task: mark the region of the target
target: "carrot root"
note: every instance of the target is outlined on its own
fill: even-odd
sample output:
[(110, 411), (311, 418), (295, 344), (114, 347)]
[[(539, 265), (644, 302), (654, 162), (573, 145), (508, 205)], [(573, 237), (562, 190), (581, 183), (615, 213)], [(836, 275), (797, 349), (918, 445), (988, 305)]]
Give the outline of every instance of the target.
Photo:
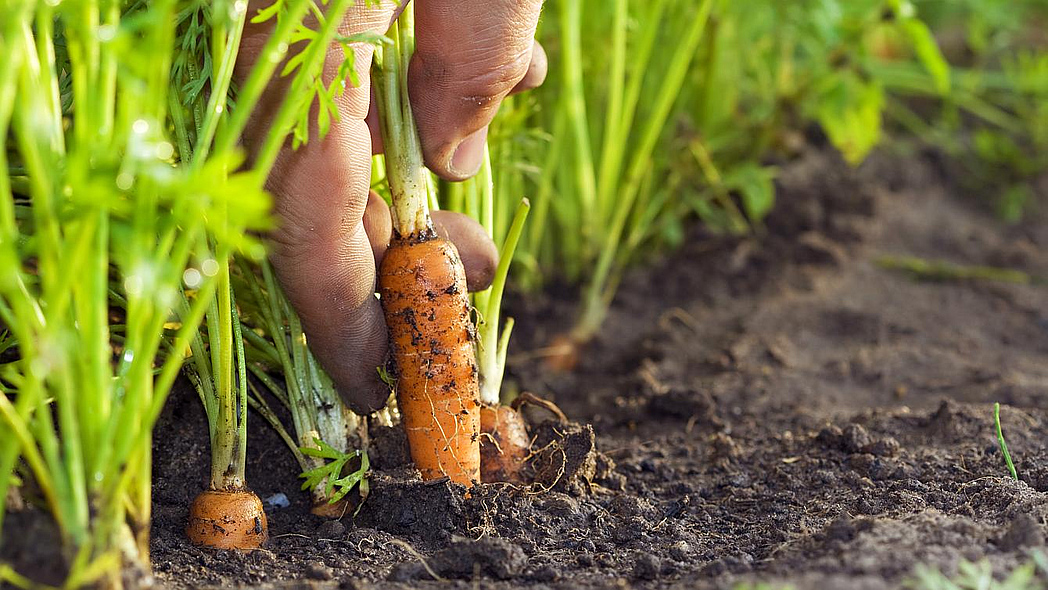
[(338, 519), (343, 517), (344, 515), (353, 513), (353, 505), (346, 499), (344, 498), (336, 502), (331, 503), (324, 499), (314, 500), (310, 511), (312, 515), (330, 519)]
[(493, 406), (483, 405), (480, 415), (482, 436), (481, 441), (481, 466), (482, 482), (487, 483), (500, 482), (519, 483), (523, 480), (522, 469), (530, 451), (530, 441), (522, 415), (516, 409), (506, 406)]
[(249, 552), (261, 547), (268, 537), (268, 524), (262, 504), (258, 496), (248, 490), (225, 491), (215, 490), (206, 490), (198, 495), (191, 504), (189, 520), (186, 530), (187, 536), (194, 545)]
[(464, 270), (456, 248), (450, 241), (429, 235), (394, 239), (383, 259), (379, 273), (379, 287), (386, 322), (389, 327), (393, 362), (397, 379), (397, 396), (412, 458), (425, 480), (448, 477), (454, 482), (469, 486), (480, 479), (480, 422), (479, 383), (473, 341), (473, 332)]
[(557, 372), (570, 372), (574, 370), (579, 362), (583, 344), (580, 340), (569, 333), (567, 334), (560, 334), (551, 339), (544, 355), (546, 367)]

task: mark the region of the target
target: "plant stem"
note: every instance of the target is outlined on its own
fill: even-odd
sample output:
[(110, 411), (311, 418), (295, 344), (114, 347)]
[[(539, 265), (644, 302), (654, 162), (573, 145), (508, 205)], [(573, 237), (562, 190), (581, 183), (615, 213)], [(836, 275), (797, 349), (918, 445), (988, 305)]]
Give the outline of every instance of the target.
[[(239, 88), (237, 109), (232, 110), (226, 123), (217, 133), (214, 152), (219, 153), (227, 153), (234, 149), (249, 121), (249, 118), (276, 70), (287, 53), (289, 45), (288, 41), (312, 4), (312, 0), (290, 0), (287, 5), (287, 12), (277, 23), (275, 28), (260, 53), (256, 63), (244, 84)], [(281, 144), (286, 133), (281, 133)]]
[[(262, 182), (268, 177), (280, 151), (284, 147), (287, 135), (293, 129), (296, 117), (300, 116), (303, 108), (308, 109), (313, 97), (310, 87), (321, 74), (327, 51), (337, 32), (346, 11), (355, 0), (330, 0), (321, 28), (317, 33), (318, 38), (310, 43), (305, 50), (307, 54), (299, 67), (301, 68), (288, 90), (287, 97), (274, 117), (269, 131), (255, 157), (254, 170)], [(243, 92), (236, 112), (241, 112), (245, 108)], [(255, 81), (249, 78), (248, 85)], [(270, 55), (280, 55), (278, 51)], [(250, 91), (255, 92), (253, 86)]]
[(247, 13), (246, 3), (235, 2), (232, 7), (236, 12), (236, 18), (225, 42), (224, 50), (212, 80), (213, 85), (201, 129), (197, 136), (196, 147), (196, 152), (193, 156), (193, 165), (199, 167), (204, 163), (210, 151), (210, 146), (213, 140), (226, 105), (230, 85), (244, 27)]
[(1007, 467), (1012, 478), (1017, 481), (1019, 479), (1009, 451), (1002, 430), (1000, 418), (1000, 403), (994, 403), (994, 418), (996, 434), (1000, 448), (1005, 459)]
[(499, 338), (499, 325), (502, 299), (508, 276), (508, 272), (530, 208), (530, 202), (525, 198), (517, 208), (501, 250), (499, 261), (491, 287), (485, 293), (481, 324), (477, 327), (480, 346), (478, 350), (478, 366), (481, 382), (480, 398), (482, 402), (493, 405), (499, 402), (501, 386), (505, 368), (506, 347), (508, 343), (508, 334), (512, 329), (512, 321), (508, 319), (503, 339)]
[(409, 4), (390, 28), (388, 35), (394, 43), (376, 47), (372, 80), (379, 106), (380, 122), (385, 152), (385, 168), (392, 196), (391, 210), (395, 236), (404, 239), (411, 237), (420, 238), (431, 234), (433, 230), (429, 209), (431, 187), (429, 175), (424, 165), (419, 137), (408, 96), (407, 79), (407, 65), (414, 47), (413, 7)]
[(649, 165), (649, 161), (682, 85), (709, 17), (712, 0), (702, 0), (694, 20), (690, 23), (685, 35), (673, 54), (669, 67), (656, 96), (651, 113), (643, 130), (638, 148), (635, 152), (625, 179), (625, 185), (621, 187), (615, 210), (602, 245), (594, 273), (587, 283), (583, 301), (583, 313), (573, 333), (576, 339), (586, 341), (596, 332), (603, 321), (611, 294), (606, 290), (613, 263), (620, 254), (619, 243), (630, 211), (637, 196), (640, 184)]
[[(560, 2), (561, 33), (564, 41), (562, 65), (564, 76), (566, 103), (572, 128), (575, 150), (576, 181), (578, 186), (580, 203), (583, 210), (593, 211), (597, 201), (593, 159), (591, 151), (582, 67), (583, 60), (581, 49), (581, 0)], [(583, 233), (588, 233), (589, 224), (582, 224)], [(603, 219), (597, 218), (596, 223), (603, 223)]]

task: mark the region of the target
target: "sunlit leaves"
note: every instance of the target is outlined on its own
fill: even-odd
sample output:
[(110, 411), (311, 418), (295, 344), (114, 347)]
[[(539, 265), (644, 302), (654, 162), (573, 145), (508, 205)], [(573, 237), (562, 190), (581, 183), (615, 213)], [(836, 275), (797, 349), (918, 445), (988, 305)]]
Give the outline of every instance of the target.
[(864, 79), (852, 72), (846, 72), (834, 78), (829, 78), (819, 93), (814, 107), (815, 115), (832, 142), (841, 152), (847, 161), (853, 164), (859, 164), (880, 140), (882, 128), (882, 114), (885, 98), (883, 89), (878, 82)]
[(762, 166), (754, 162), (746, 162), (727, 173), (724, 178), (724, 185), (737, 194), (748, 219), (754, 222), (759, 222), (769, 213), (774, 203), (775, 192), (773, 180), (775, 175), (775, 169), (770, 167)]
[[(358, 485), (362, 503), (368, 493), (368, 476), (370, 468), (369, 460), (367, 452), (358, 450), (347, 453), (343, 453), (316, 437), (316, 447), (300, 447), (300, 451), (307, 456), (328, 461), (321, 465), (300, 475), (305, 481), (300, 488), (304, 490), (324, 486), (325, 495), (330, 503), (338, 502)], [(352, 459), (359, 459), (359, 466), (350, 473), (343, 475), (344, 468)]]
[[(320, 137), (326, 136), (332, 126), (340, 117), (337, 99), (351, 86), (359, 86), (360, 80), (356, 69), (354, 45), (361, 43), (378, 44), (389, 40), (379, 34), (372, 32), (364, 32), (348, 36), (336, 35), (335, 41), (342, 49), (342, 59), (333, 79), (325, 83), (319, 70), (305, 73), (310, 77), (309, 95), (290, 98), (300, 102), (293, 129), (293, 147), (297, 148), (309, 140), (311, 124), (310, 111), (315, 103), (318, 107), (315, 123)], [(280, 76), (291, 76), (300, 73), (310, 55), (317, 50), (316, 44), (326, 42), (320, 34), (327, 22), (327, 18), (322, 7), (313, 1), (311, 11), (315, 25), (311, 26), (308, 22), (299, 23), (290, 37), (290, 44), (298, 49), (285, 62), (280, 72)], [(260, 11), (252, 19), (252, 23), (260, 23), (275, 18), (283, 18), (287, 12), (286, 0), (277, 0)], [(372, 0), (366, 0), (370, 6)]]

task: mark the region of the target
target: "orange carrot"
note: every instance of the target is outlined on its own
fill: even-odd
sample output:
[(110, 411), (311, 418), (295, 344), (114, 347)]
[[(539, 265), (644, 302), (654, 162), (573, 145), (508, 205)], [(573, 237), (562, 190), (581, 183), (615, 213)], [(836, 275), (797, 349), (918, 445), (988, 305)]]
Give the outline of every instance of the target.
[(379, 287), (386, 321), (390, 331), (392, 352), (396, 370), (398, 401), (412, 458), (425, 480), (448, 476), (453, 481), (467, 486), (480, 479), (479, 420), (479, 387), (464, 269), (455, 246), (449, 241), (424, 233), (422, 238), (395, 239), (383, 258), (379, 274)]
[(257, 495), (245, 489), (231, 491), (215, 490), (207, 490), (199, 494), (192, 503), (186, 533), (193, 545), (213, 547), (220, 549), (232, 549), (249, 552), (260, 547), (268, 536), (267, 520), (262, 504)]
[(387, 177), (390, 186), (393, 239), (380, 265), (378, 283), (386, 322), (389, 330), (399, 406), (412, 458), (425, 480), (448, 476), (452, 481), (468, 486), (480, 479), (479, 384), (465, 272), (456, 246), (435, 234), (428, 205), (435, 201), (407, 94), (407, 71), (414, 45), (413, 10), (409, 4), (387, 32), (392, 43), (375, 48), (372, 83), (378, 101)]
[(494, 406), (482, 405), (480, 412), (481, 444), (480, 448), (482, 481), (486, 483), (501, 482), (519, 483), (523, 480), (521, 472), (530, 449), (530, 441), (523, 418), (517, 410), (505, 405)]
[(581, 349), (584, 344), (583, 340), (570, 333), (562, 333), (553, 337), (546, 348), (544, 356), (546, 366), (554, 372), (569, 372), (574, 370), (578, 364), (581, 354)]

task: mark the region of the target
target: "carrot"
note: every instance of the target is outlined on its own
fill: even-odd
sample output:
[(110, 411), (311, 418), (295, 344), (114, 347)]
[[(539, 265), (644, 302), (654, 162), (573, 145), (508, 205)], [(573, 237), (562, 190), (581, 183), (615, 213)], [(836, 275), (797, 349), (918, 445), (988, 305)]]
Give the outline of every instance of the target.
[(378, 285), (389, 334), (398, 402), (412, 458), (425, 480), (447, 476), (451, 481), (468, 486), (480, 479), (479, 385), (465, 272), (456, 246), (436, 234), (428, 211), (431, 188), (407, 94), (406, 73), (414, 40), (410, 5), (390, 28), (392, 44), (376, 48), (373, 85), (378, 100), (387, 174), (392, 197), (393, 239), (379, 267)]
[(582, 339), (575, 336), (570, 332), (556, 335), (550, 341), (545, 351), (545, 365), (554, 372), (569, 372), (574, 370), (578, 364), (584, 343)]
[(530, 442), (523, 418), (518, 411), (508, 406), (500, 405), (496, 406), (482, 405), (480, 412), (481, 444), (480, 450), (481, 456), (482, 479), (483, 483), (503, 482), (518, 483), (522, 481), (522, 469), (530, 450)]
[(217, 490), (205, 490), (195, 498), (190, 508), (189, 522), (186, 529), (187, 536), (194, 545), (214, 547), (220, 549), (234, 549), (242, 551), (251, 551), (259, 548), (268, 536), (267, 520), (262, 504), (257, 495), (247, 489), (229, 491)]
[(434, 236), (426, 238), (394, 240), (384, 257), (379, 274), (379, 285), (385, 317), (390, 331), (393, 356), (396, 367), (398, 401), (412, 457), (425, 480), (448, 476), (453, 481), (468, 485), (479, 478), (480, 459), (479, 438), (480, 405), (477, 400), (479, 388), (464, 270), (455, 246), (449, 241)]
[(510, 406), (482, 404), (481, 413), (481, 465), (482, 481), (486, 483), (501, 482), (520, 483), (524, 481), (524, 467), (531, 454), (531, 440), (528, 434), (526, 422), (520, 410), (523, 405), (532, 405), (550, 412), (560, 423), (567, 423), (568, 419), (561, 409), (552, 401), (546, 400), (528, 392), (523, 392), (515, 398)]

